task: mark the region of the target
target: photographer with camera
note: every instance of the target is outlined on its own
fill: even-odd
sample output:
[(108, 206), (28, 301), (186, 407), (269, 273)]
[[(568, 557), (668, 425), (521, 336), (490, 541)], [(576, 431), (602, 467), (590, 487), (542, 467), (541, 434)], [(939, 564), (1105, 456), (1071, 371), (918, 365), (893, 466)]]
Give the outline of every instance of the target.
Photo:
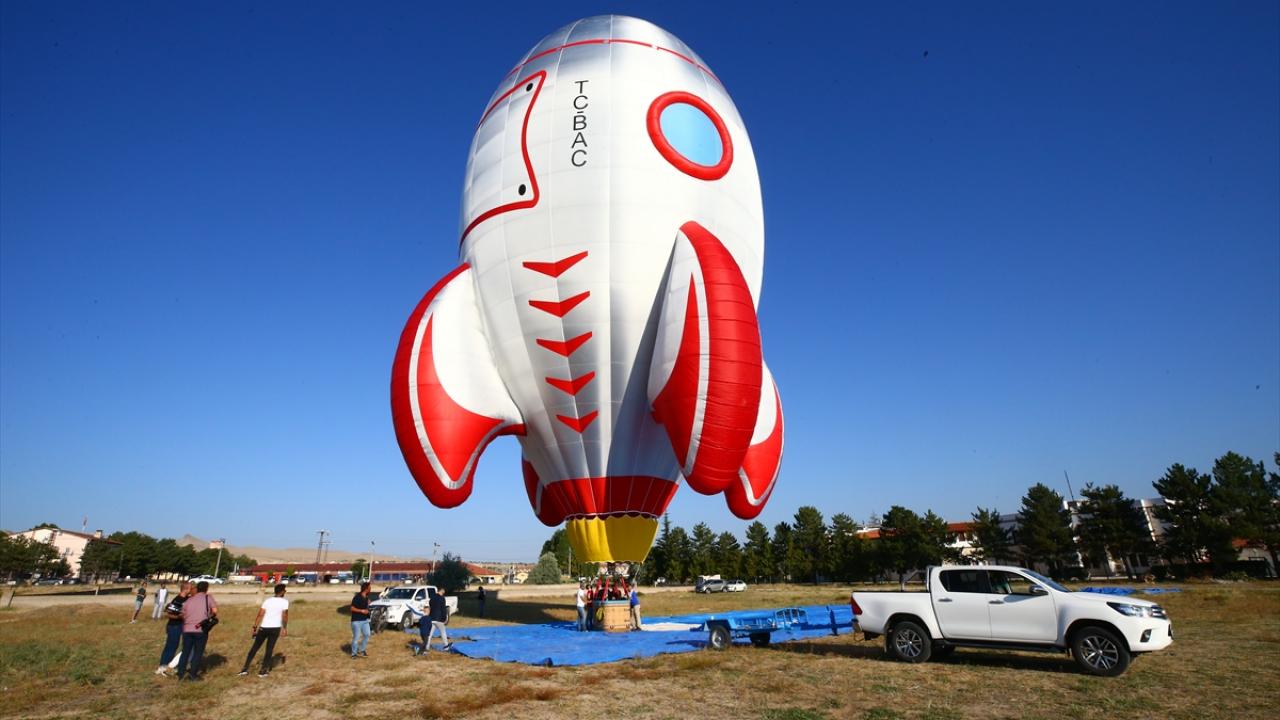
[(203, 657), (209, 633), (219, 621), (217, 617), (217, 603), (208, 593), (208, 582), (202, 581), (196, 585), (196, 594), (190, 597), (182, 606), (183, 637), (182, 642), (182, 652), (177, 674), (179, 680), (201, 680)]

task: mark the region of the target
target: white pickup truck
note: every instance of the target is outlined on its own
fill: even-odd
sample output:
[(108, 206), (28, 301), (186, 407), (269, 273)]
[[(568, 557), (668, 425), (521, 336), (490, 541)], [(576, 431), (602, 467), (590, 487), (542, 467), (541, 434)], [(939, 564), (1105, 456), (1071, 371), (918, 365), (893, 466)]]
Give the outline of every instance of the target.
[(1007, 566), (932, 566), (926, 569), (926, 592), (852, 592), (851, 603), (858, 629), (869, 639), (884, 635), (887, 654), (906, 662), (919, 662), (946, 655), (958, 647), (1069, 652), (1086, 673), (1114, 677), (1126, 671), (1134, 655), (1163, 649), (1172, 643), (1172, 625), (1164, 609), (1151, 601), (1103, 594), (1071, 591), (1052, 580), (1027, 569)]
[[(370, 611), (379, 610), (384, 623), (405, 628), (412, 627), (419, 616), (427, 611), (428, 589), (436, 589), (432, 585), (408, 585), (393, 587), (385, 590), (379, 598), (370, 603)], [(450, 616), (458, 610), (458, 598), (454, 596), (445, 596), (446, 606)], [(417, 611), (417, 614), (410, 612), (410, 607)]]

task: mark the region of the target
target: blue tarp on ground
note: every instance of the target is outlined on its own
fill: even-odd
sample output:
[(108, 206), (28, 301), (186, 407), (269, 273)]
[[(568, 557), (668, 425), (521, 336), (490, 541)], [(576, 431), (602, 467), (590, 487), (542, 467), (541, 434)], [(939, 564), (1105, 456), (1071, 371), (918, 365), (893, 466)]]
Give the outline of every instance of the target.
[[(575, 623), (563, 622), (537, 625), (495, 626), (450, 629), (450, 639), (455, 641), (454, 651), (468, 657), (540, 665), (562, 666), (594, 664), (698, 650), (706, 646), (708, 634), (706, 630), (651, 630), (624, 633), (578, 632)], [(796, 629), (773, 633), (772, 642), (817, 638), (833, 635), (832, 622), (840, 634), (849, 634), (853, 615), (848, 605), (804, 606), (808, 622)], [(656, 625), (669, 623), (700, 627), (708, 619), (773, 612), (772, 608), (721, 613), (644, 618), (645, 625)], [(750, 642), (744, 638), (737, 642)]]
[(1102, 594), (1127, 596), (1136, 592), (1150, 595), (1181, 592), (1181, 588), (1144, 588), (1135, 590), (1134, 588), (1128, 587), (1117, 586), (1115, 587), (1087, 587), (1082, 589), (1081, 592), (1088, 592)]

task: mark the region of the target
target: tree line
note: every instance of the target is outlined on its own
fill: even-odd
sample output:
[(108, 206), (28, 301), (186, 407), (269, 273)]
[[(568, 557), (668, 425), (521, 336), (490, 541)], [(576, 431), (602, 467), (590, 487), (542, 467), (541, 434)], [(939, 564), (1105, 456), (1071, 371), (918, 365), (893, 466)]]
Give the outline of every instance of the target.
[[(211, 575), (216, 572), (225, 578), (234, 567), (246, 568), (257, 564), (255, 559), (246, 555), (236, 555), (223, 551), (220, 563), (218, 550), (206, 548), (198, 551), (191, 545), (180, 545), (172, 538), (157, 539), (135, 531), (117, 531), (104, 538), (115, 542), (89, 541), (81, 558), (80, 577), (96, 579), (112, 579), (119, 577), (139, 578), (168, 573), (180, 576)], [(70, 574), (72, 570), (51, 544), (35, 541), (25, 537), (0, 533), (0, 573), (8, 577), (24, 577), (37, 574), (43, 577), (60, 577)], [(47, 523), (37, 527), (58, 527)]]
[[(1115, 485), (1086, 485), (1081, 492), (1075, 527), (1062, 495), (1041, 483), (1028, 488), (1012, 523), (1002, 521), (999, 509), (977, 507), (965, 532), (971, 547), (963, 557), (945, 520), (930, 509), (922, 514), (895, 504), (881, 517), (870, 517), (863, 525), (878, 529), (877, 533), (859, 532), (860, 524), (846, 513), (837, 513), (827, 521), (815, 506), (802, 506), (791, 519), (769, 528), (758, 520), (747, 527), (742, 542), (731, 532), (716, 533), (704, 522), (687, 531), (664, 517), (656, 541), (640, 572), (644, 581), (688, 582), (700, 575), (718, 575), (761, 582), (867, 581), (903, 577), (915, 569), (945, 562), (1016, 563), (1031, 567), (1044, 566), (1059, 579), (1085, 579), (1087, 566), (1105, 566), (1114, 558), (1132, 578), (1153, 557), (1166, 561), (1154, 571), (1177, 576), (1222, 574), (1241, 568), (1233, 541), (1269, 550), (1275, 568), (1280, 544), (1280, 476), (1249, 458), (1230, 451), (1216, 460), (1210, 474), (1174, 464), (1152, 486), (1166, 502), (1151, 509), (1156, 519), (1167, 525), (1164, 535), (1154, 539), (1142, 510)], [(570, 562), (570, 548), (562, 528), (543, 545), (541, 555), (554, 555), (561, 572), (571, 576), (594, 575), (595, 565)]]

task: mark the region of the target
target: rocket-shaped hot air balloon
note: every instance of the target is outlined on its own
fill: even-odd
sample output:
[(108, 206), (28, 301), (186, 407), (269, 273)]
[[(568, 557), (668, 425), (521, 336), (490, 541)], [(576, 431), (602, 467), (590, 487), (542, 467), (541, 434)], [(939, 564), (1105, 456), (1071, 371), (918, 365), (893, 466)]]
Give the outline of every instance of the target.
[(439, 507), (454, 507), (467, 499), (478, 459), (486, 445), (498, 435), (516, 435), (522, 445), (524, 485), (537, 517), (551, 527), (565, 521), (576, 555), (585, 561), (643, 561), (682, 476), (700, 494), (724, 493), (732, 513), (747, 520), (759, 514), (774, 487), (783, 447), (783, 421), (779, 393), (763, 359), (757, 316), (763, 262), (763, 219), (758, 174), (747, 132), (726, 90), (702, 60), (680, 40), (645, 20), (603, 15), (575, 22), (542, 39), (504, 78), (478, 121), (466, 169), (459, 237), (461, 264), (428, 291), (409, 318), (395, 356), (391, 394), (395, 431), (406, 462), (425, 495)]

